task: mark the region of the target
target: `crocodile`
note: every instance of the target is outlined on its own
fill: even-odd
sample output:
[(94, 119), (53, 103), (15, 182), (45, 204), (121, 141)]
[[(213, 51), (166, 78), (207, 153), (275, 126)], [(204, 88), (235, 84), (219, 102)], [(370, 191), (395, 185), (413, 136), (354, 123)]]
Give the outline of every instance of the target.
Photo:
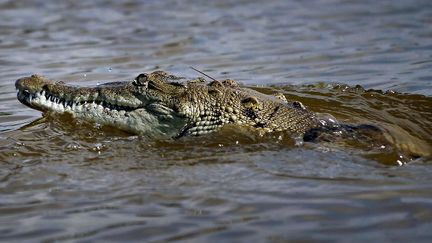
[(177, 138), (190, 135), (195, 136), (214, 132), (228, 124), (235, 124), (252, 128), (257, 130), (261, 133), (282, 132), (288, 133), (291, 137), (311, 141), (319, 137), (323, 138), (322, 131), (340, 132), (342, 130), (357, 131), (361, 130), (374, 131), (379, 129), (373, 126), (364, 125), (360, 126), (340, 125), (332, 115), (323, 115), (309, 110), (301, 103), (297, 101), (288, 101), (282, 94), (274, 95), (267, 95), (249, 88), (242, 87), (232, 79), (207, 81), (203, 77), (189, 80), (169, 74), (163, 71), (156, 71), (149, 73), (141, 73), (132, 80), (124, 82), (114, 82), (98, 85), (94, 87), (77, 87), (66, 84), (62, 81), (53, 81), (39, 75), (35, 75), (18, 79), (15, 84), (17, 91), (17, 99), (25, 105), (43, 112), (68, 113), (74, 117), (104, 125), (109, 125), (131, 133), (160, 138)]

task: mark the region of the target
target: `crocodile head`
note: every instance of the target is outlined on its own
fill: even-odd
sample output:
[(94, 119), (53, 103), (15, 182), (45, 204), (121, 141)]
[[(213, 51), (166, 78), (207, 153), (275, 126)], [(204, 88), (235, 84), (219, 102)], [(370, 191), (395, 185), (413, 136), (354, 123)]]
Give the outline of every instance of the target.
[(149, 74), (140, 74), (132, 82), (116, 82), (99, 85), (95, 87), (76, 87), (67, 85), (63, 82), (54, 82), (42, 76), (34, 75), (18, 79), (15, 84), (17, 91), (17, 97), (20, 102), (32, 108), (43, 112), (70, 113), (75, 117), (105, 125), (110, 125), (137, 134), (145, 134), (149, 136), (175, 136), (186, 124), (188, 119), (177, 110), (177, 97), (184, 92), (184, 87), (178, 83), (170, 81), (178, 78), (161, 71), (157, 71)]
[(38, 75), (22, 78), (16, 81), (17, 97), (23, 104), (43, 112), (68, 113), (75, 117), (105, 125), (110, 125), (137, 134), (142, 134), (153, 137), (175, 137), (185, 135), (199, 135), (212, 132), (229, 123), (238, 124), (255, 128), (264, 132), (279, 131), (287, 131), (295, 135), (300, 135), (312, 128), (320, 125), (314, 113), (309, 111), (298, 102), (291, 103), (286, 100), (263, 94), (251, 89), (239, 87), (233, 80), (217, 81), (205, 83), (203, 79), (190, 80), (186, 82), (179, 82), (179, 78), (161, 71), (150, 73), (142, 73), (130, 82), (119, 82), (109, 83), (92, 87), (74, 87), (61, 82), (55, 82)]

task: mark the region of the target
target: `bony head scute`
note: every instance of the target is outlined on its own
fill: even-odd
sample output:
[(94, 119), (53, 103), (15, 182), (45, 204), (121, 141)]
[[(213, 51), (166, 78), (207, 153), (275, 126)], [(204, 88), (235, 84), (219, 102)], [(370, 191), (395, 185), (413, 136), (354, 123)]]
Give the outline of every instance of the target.
[(150, 74), (152, 78), (156, 81), (164, 81), (170, 77), (170, 75), (164, 71), (163, 71), (157, 70), (159, 71), (155, 71)]

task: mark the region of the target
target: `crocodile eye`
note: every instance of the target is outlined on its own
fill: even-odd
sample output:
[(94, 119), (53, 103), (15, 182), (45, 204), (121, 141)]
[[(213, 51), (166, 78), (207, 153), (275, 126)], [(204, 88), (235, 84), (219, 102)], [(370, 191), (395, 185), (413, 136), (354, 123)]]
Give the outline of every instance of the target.
[(141, 73), (143, 74), (139, 74), (133, 81), (133, 84), (137, 86), (146, 86), (148, 82), (148, 76), (149, 78), (148, 74), (144, 73)]
[(292, 104), (295, 108), (299, 109), (306, 110), (306, 108), (302, 103), (298, 101), (294, 101)]

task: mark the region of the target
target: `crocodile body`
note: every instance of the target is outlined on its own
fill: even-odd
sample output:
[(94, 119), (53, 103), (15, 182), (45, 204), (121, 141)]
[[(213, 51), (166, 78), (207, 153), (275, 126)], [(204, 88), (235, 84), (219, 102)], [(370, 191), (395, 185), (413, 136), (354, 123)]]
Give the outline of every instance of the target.
[(209, 133), (217, 130), (226, 124), (236, 124), (255, 128), (262, 132), (285, 131), (294, 137), (301, 136), (312, 129), (318, 129), (323, 126), (323, 121), (317, 118), (316, 114), (308, 110), (300, 102), (289, 102), (280, 97), (263, 94), (251, 89), (240, 87), (234, 80), (215, 81), (208, 83), (202, 78), (186, 81), (162, 71), (139, 74), (133, 81), (108, 83), (94, 87), (74, 87), (61, 82), (55, 82), (38, 75), (22, 78), (16, 81), (17, 97), (22, 103), (32, 108), (45, 112), (69, 113), (79, 119), (83, 119), (105, 125), (109, 125), (136, 134), (142, 134), (153, 137), (177, 137), (187, 135), (199, 135)]

